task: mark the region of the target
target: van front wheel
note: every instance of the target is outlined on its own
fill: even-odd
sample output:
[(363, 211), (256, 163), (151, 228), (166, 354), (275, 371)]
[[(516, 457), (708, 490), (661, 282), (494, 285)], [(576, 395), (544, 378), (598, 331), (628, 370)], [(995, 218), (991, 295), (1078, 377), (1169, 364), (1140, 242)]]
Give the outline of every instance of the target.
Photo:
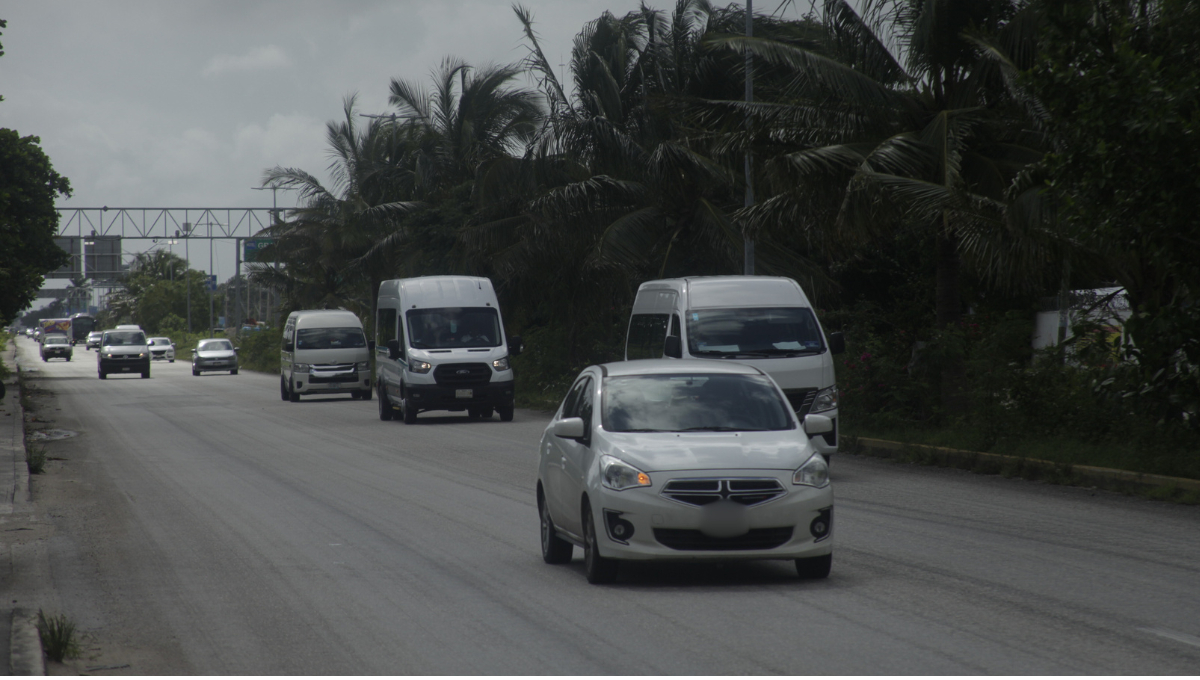
[(511, 422), (514, 417), (514, 405), (511, 403), (496, 406), (496, 409), (502, 422)]
[(378, 397), (379, 417), (381, 421), (392, 421), (395, 413), (384, 388), (382, 384), (380, 384), (377, 391)]

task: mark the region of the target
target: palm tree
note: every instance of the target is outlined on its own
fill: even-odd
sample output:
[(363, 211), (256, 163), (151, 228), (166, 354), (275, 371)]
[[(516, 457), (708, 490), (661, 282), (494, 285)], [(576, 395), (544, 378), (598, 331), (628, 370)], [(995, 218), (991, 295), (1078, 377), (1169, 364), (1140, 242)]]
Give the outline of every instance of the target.
[[(344, 100), (344, 120), (326, 124), (332, 186), (327, 188), (315, 176), (301, 169), (276, 167), (264, 172), (262, 185), (297, 189), (304, 206), (288, 212), (288, 220), (269, 226), (263, 233), (276, 239), (256, 263), (249, 265), (254, 278), (282, 287), (289, 308), (346, 306), (370, 316), (380, 282), (392, 274), (386, 259), (372, 253), (378, 243), (398, 231), (400, 218), (422, 204), (416, 201), (398, 199), (408, 174), (393, 129), (377, 118), (360, 130), (355, 109), (355, 95)], [(278, 261), (284, 266), (278, 267), (266, 261)]]
[(77, 309), (81, 309), (86, 312), (92, 289), (91, 281), (81, 274), (76, 274), (72, 276), (66, 289), (66, 297), (69, 314)]

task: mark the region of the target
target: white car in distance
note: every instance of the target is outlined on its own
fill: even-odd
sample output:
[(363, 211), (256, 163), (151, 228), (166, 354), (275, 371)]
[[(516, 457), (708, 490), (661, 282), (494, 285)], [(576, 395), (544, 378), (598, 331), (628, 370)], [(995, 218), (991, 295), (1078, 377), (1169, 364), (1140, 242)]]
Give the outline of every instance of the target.
[(700, 360), (639, 360), (592, 366), (582, 371), (542, 436), (535, 498), (540, 513), (542, 558), (550, 564), (570, 562), (575, 545), (583, 548), (587, 581), (599, 584), (615, 580), (621, 560), (793, 560), (801, 578), (825, 578), (830, 572), (833, 545), (832, 522), (833, 499), (828, 465), (809, 439), (832, 429), (831, 418), (811, 413), (801, 424), (778, 385), (760, 369), (738, 363)]
[(175, 347), (172, 341), (166, 337), (154, 337), (149, 339), (149, 347), (152, 360), (166, 360), (172, 364), (175, 360)]

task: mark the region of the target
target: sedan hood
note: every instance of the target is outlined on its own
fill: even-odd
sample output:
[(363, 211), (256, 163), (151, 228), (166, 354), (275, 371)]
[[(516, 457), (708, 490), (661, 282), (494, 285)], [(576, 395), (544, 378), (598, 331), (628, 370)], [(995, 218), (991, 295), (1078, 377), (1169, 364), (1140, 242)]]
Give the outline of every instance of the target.
[(644, 471), (756, 469), (783, 470), (797, 469), (813, 454), (806, 436), (801, 430), (784, 431), (723, 433), (604, 433), (611, 447), (610, 453)]

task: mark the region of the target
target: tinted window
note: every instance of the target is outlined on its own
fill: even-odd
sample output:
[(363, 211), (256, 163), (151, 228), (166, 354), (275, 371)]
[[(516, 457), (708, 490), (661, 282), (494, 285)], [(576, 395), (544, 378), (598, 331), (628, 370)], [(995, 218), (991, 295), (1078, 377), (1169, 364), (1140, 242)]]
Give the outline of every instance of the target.
[(627, 340), (626, 355), (627, 360), (662, 358), (669, 317), (669, 314), (638, 314), (631, 317)]
[(794, 429), (789, 407), (766, 376), (710, 374), (666, 375), (609, 377), (604, 382), (602, 421), (606, 430), (617, 432), (644, 431), (745, 431)]
[(103, 343), (108, 346), (141, 345), (147, 345), (144, 333), (140, 331), (110, 331), (105, 333)]
[(397, 315), (395, 309), (389, 308), (380, 308), (377, 313), (376, 326), (376, 342), (378, 347), (385, 347), (388, 341), (397, 339), (396, 326)]
[(410, 310), (406, 312), (410, 347), (422, 349), (498, 347), (501, 343), (499, 316), (493, 307), (477, 308), (441, 308)]
[(715, 356), (746, 353), (770, 356), (782, 356), (809, 353), (818, 353), (824, 351), (822, 336), (811, 309), (799, 307), (780, 307), (776, 308), (742, 308), (690, 310), (686, 316), (688, 349), (693, 356)]
[(341, 328), (315, 328), (297, 329), (296, 334), (296, 350), (359, 348), (366, 347), (365, 336), (361, 328), (347, 327)]

